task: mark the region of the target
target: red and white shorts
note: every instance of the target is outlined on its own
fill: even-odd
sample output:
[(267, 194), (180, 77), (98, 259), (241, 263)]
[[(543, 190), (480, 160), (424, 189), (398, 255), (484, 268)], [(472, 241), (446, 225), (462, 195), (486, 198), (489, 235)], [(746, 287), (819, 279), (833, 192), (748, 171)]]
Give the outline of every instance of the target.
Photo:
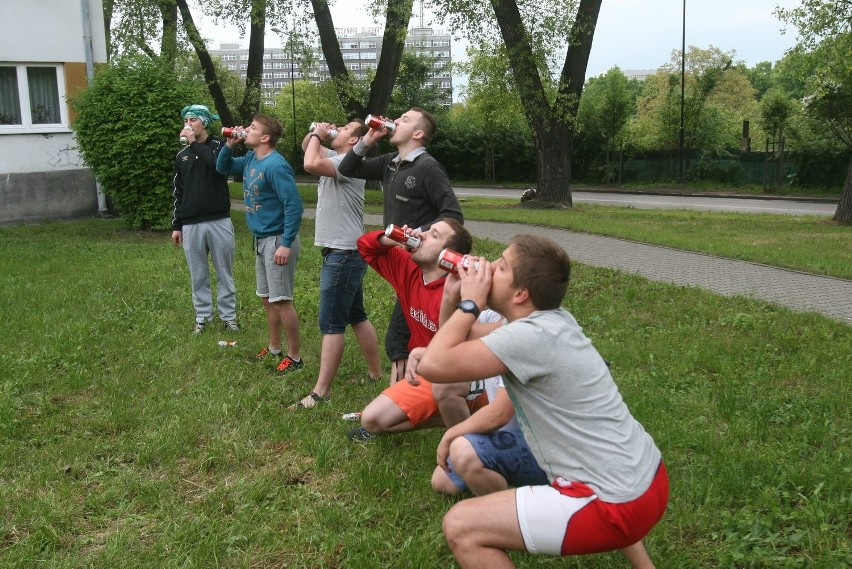
[(516, 489), (516, 504), (519, 522), (526, 549), (533, 553), (557, 555), (574, 555), (616, 550), (632, 545), (642, 539), (661, 518), (665, 511), (668, 499), (669, 485), (667, 473), (664, 465), (661, 461), (657, 472), (649, 487), (640, 497), (626, 503), (609, 503), (598, 499), (593, 490), (585, 484), (558, 479), (549, 486), (528, 486)]

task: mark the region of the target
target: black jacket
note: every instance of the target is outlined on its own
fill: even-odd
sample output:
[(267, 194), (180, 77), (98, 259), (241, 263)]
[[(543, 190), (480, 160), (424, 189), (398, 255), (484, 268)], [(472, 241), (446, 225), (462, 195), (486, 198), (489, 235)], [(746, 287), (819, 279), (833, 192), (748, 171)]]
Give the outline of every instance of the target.
[(219, 174), (216, 170), (216, 164), (219, 152), (224, 143), (221, 138), (209, 136), (204, 143), (195, 142), (183, 148), (176, 156), (173, 185), (174, 203), (174, 211), (172, 223), (173, 230), (181, 231), (184, 225), (216, 220), (230, 216), (231, 205), (226, 175)]
[(412, 161), (393, 162), (399, 152), (394, 152), (371, 158), (363, 158), (350, 149), (338, 167), (340, 174), (350, 177), (381, 181), (383, 194), (383, 222), (385, 226), (392, 223), (399, 225), (406, 224), (410, 227), (420, 227), (431, 223), (440, 217), (452, 217), (464, 223), (462, 211), (456, 196), (450, 185), (447, 174), (442, 165), (433, 157), (425, 152), (419, 155)]

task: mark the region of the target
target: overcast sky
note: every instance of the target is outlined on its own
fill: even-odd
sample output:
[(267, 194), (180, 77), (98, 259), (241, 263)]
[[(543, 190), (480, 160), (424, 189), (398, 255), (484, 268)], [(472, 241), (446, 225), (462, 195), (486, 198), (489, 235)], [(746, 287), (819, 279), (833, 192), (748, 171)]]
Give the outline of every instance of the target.
[[(672, 50), (680, 50), (682, 41), (684, 0), (603, 0), (586, 76), (598, 75), (617, 65), (623, 70), (638, 69), (655, 69), (670, 61)], [(776, 6), (791, 7), (798, 5), (800, 0), (688, 0), (686, 4), (686, 44), (706, 48), (712, 45), (724, 51), (736, 51), (735, 61), (745, 61), (748, 67), (762, 61), (775, 62), (783, 57), (785, 51), (795, 44), (795, 29), (790, 28), (786, 34), (780, 33), (783, 26), (773, 13)], [(367, 27), (376, 25), (363, 11), (364, 2), (356, 0), (338, 0), (331, 9), (336, 27)], [(218, 42), (239, 42), (238, 32), (205, 21), (201, 32), (213, 41), (213, 46), (218, 47)], [(453, 41), (453, 60), (464, 57), (465, 41)], [(412, 25), (419, 25), (419, 5), (416, 1)], [(280, 46), (280, 39), (272, 35), (267, 40), (268, 46)], [(441, 28), (440, 24), (432, 23), (432, 28)], [(427, 12), (425, 24), (431, 24)]]

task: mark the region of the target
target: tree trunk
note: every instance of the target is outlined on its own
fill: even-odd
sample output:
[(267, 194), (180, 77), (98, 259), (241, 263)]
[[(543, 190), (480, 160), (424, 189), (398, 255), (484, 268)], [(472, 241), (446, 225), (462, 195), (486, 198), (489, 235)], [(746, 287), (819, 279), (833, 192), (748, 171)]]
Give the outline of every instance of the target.
[(537, 182), (536, 203), (544, 202), (572, 206), (572, 195), (570, 186), (571, 178), (571, 158), (573, 142), (573, 137), (564, 126), (560, 127), (554, 125), (553, 129), (548, 129), (534, 135), (537, 157), (537, 164), (536, 168)]
[(366, 114), (363, 104), (352, 97), (352, 79), (343, 59), (327, 0), (311, 0), (315, 20), (318, 30), (321, 48), (332, 80), (337, 87), (337, 95), (340, 102), (347, 114), (348, 118), (362, 117)]
[(322, 50), (331, 76), (335, 83), (338, 97), (350, 118), (364, 118), (367, 113), (382, 114), (386, 112), (399, 71), (409, 22), (412, 15), (413, 0), (388, 0), (384, 33), (378, 66), (371, 87), (368, 101), (359, 101), (353, 97), (352, 80), (343, 60), (333, 21), (326, 0), (311, 0), (315, 19), (319, 32)]
[(217, 112), (223, 125), (232, 126), (236, 124), (233, 113), (228, 104), (219, 82), (215, 66), (203, 40), (195, 24), (186, 0), (177, 0), (177, 5), (182, 17), (184, 28), (195, 50), (204, 73), (205, 81)]
[(408, 25), (412, 15), (413, 5), (413, 0), (388, 0), (384, 35), (382, 42), (381, 53), (375, 76), (371, 84), (367, 108), (371, 113), (382, 114), (386, 112), (390, 102), (392, 92), (398, 76), (405, 44)]
[(602, 0), (580, 0), (576, 18), (567, 36), (568, 46), (566, 57), (560, 77), (558, 92), (554, 104), (550, 103), (539, 75), (535, 54), (519, 12), (516, 0), (490, 0), (506, 47), (516, 88), (520, 97), (528, 123), (534, 134), (537, 158), (537, 187), (536, 202), (547, 202), (571, 206), (572, 202), (570, 186), (571, 180), (571, 158), (573, 138), (573, 126), (580, 100), (597, 19)]
[(243, 100), (239, 110), (241, 122), (249, 123), (251, 118), (260, 111), (261, 90), (261, 81), (263, 66), (266, 0), (251, 0), (250, 22), (249, 57), (247, 66), (246, 87)]
[(166, 0), (160, 2), (158, 5), (162, 20), (162, 32), (160, 53), (160, 57), (167, 62), (173, 67), (175, 63), (177, 51), (177, 16), (178, 10), (175, 0)]
[(837, 209), (832, 220), (844, 225), (852, 225), (852, 157), (850, 160), (844, 185), (844, 188), (839, 201)]

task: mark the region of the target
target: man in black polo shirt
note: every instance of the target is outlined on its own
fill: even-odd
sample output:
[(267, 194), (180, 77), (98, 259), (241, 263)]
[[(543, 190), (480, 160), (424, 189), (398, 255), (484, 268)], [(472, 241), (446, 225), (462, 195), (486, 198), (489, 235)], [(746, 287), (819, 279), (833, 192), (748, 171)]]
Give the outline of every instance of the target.
[[(464, 221), (460, 206), (444, 169), (425, 149), (436, 130), (436, 120), (430, 113), (416, 106), (394, 121), (395, 127), (390, 133), (389, 141), (398, 151), (371, 158), (365, 158), (370, 148), (389, 132), (387, 128), (370, 129), (339, 164), (339, 172), (345, 176), (382, 182), (383, 198), (383, 224), (407, 225), (412, 228), (424, 228), (442, 216)], [(393, 365), (391, 372), (391, 384), (404, 378), (408, 354), (407, 343), (410, 335), (398, 300), (390, 320), (384, 346)]]

